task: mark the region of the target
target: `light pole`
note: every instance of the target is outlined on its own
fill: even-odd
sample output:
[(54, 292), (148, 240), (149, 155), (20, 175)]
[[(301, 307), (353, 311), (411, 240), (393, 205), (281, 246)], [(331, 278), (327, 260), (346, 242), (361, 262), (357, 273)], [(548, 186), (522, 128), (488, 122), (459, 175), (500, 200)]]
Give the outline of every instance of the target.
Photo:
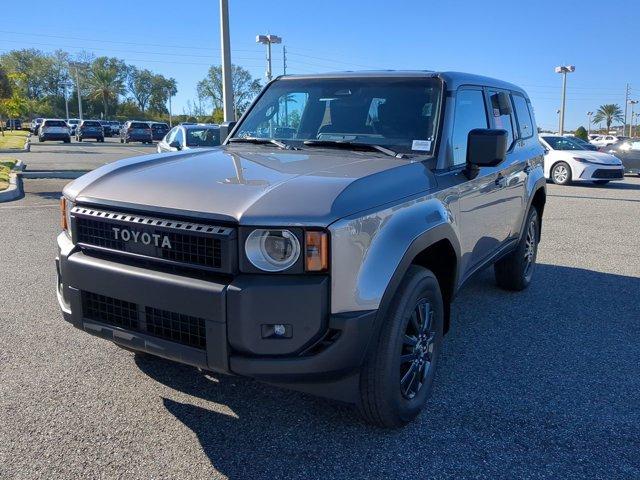
[(267, 59), (267, 64), (266, 77), (270, 82), (272, 78), (272, 71), (271, 48), (271, 44), (280, 44), (282, 41), (281, 37), (274, 35), (269, 34), (267, 35), (256, 35), (256, 43), (266, 44), (267, 48), (267, 54), (266, 61)]
[[(639, 102), (636, 100), (629, 100), (629, 102), (628, 102), (631, 106), (631, 119), (629, 129), (629, 137), (633, 137), (633, 124), (634, 110), (634, 106)], [(624, 132), (623, 130), (623, 134), (624, 136)]]
[(63, 86), (63, 91), (65, 103), (66, 120), (68, 123), (69, 119), (69, 109), (68, 105), (67, 88), (68, 87), (67, 83), (64, 83)]
[(555, 68), (555, 72), (563, 75), (562, 96), (562, 100), (560, 116), (559, 123), (559, 135), (563, 136), (564, 128), (564, 123), (566, 100), (566, 87), (567, 73), (571, 73), (575, 71), (575, 66), (571, 65), (566, 66), (559, 66)]
[(81, 122), (83, 120), (83, 116), (82, 103), (80, 89), (80, 81), (78, 68), (79, 64), (78, 62), (74, 62), (69, 65), (71, 66), (75, 69), (76, 77), (76, 82), (77, 96), (78, 102), (79, 118)]
[(230, 52), (229, 18), (228, 9), (228, 0), (220, 0), (221, 51), (222, 59), (221, 66), (222, 70), (223, 90), (223, 110), (224, 122), (230, 122), (235, 120), (235, 113), (233, 105), (232, 72)]
[(592, 122), (591, 118), (593, 114), (593, 112), (589, 111), (588, 113), (587, 111), (588, 121), (588, 136), (591, 132), (590, 133), (591, 126), (591, 122)]

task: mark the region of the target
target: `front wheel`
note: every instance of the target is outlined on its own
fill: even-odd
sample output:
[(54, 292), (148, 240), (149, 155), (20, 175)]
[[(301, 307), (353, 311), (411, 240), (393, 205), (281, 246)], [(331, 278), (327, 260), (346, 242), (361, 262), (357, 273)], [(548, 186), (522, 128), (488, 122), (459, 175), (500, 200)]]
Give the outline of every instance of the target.
[(411, 266), (400, 285), (386, 318), (371, 347), (361, 372), (359, 409), (365, 420), (380, 427), (395, 428), (404, 426), (420, 413), (431, 393), (436, 367), (442, 346), (444, 316), (443, 301), (438, 281), (432, 272), (419, 266)]
[(494, 268), (495, 275), (498, 286), (504, 289), (518, 291), (522, 290), (530, 284), (535, 266), (535, 262), (537, 257), (537, 249), (540, 237), (539, 218), (536, 208), (531, 208), (525, 224), (525, 231), (516, 248), (513, 252), (495, 263)]
[(559, 162), (554, 165), (551, 171), (551, 178), (555, 184), (560, 185), (566, 185), (570, 183), (572, 178), (571, 168), (567, 163), (563, 162)]

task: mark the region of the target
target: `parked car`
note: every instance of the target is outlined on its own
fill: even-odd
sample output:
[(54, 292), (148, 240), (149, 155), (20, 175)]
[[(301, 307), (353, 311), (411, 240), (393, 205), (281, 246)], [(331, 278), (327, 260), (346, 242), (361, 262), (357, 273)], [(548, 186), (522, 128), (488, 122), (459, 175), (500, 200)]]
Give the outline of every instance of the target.
[(162, 140), (170, 129), (169, 125), (165, 123), (161, 122), (149, 122), (149, 126), (151, 127), (152, 131), (152, 136), (153, 140)]
[(96, 139), (97, 142), (104, 142), (104, 130), (102, 125), (100, 121), (96, 120), (83, 120), (79, 125), (76, 130), (76, 140), (81, 142), (85, 139)]
[(109, 121), (108, 124), (109, 122), (111, 128), (111, 132), (112, 136), (118, 135), (119, 137), (121, 127), (121, 123), (118, 121)]
[(135, 121), (126, 121), (124, 124), (120, 132), (120, 143), (140, 142), (145, 143), (152, 143), (153, 140), (151, 128), (147, 122)]
[(76, 134), (77, 127), (81, 120), (76, 118), (72, 118), (67, 121), (70, 131), (71, 136), (75, 136)]
[(30, 130), (32, 134), (37, 135), (38, 135), (38, 131), (44, 119), (45, 118), (39, 117), (32, 120)]
[(549, 135), (542, 135), (539, 139), (545, 148), (544, 167), (545, 177), (560, 185), (565, 185), (574, 182), (592, 182), (596, 184), (605, 184), (612, 180), (618, 180), (624, 178), (624, 171), (621, 160), (612, 155), (598, 151), (588, 151), (578, 144), (571, 138)]
[(220, 129), (218, 125), (180, 125), (175, 127), (158, 143), (157, 148), (158, 153), (171, 151), (190, 150), (195, 148), (212, 147), (220, 145)]
[(100, 123), (102, 125), (105, 138), (106, 137), (111, 137), (116, 132), (112, 132), (111, 126), (110, 122), (105, 120), (101, 120)]
[[(419, 414), (431, 392), (444, 338), (452, 320), (451, 303), (464, 282), (493, 263), (498, 285), (509, 290), (524, 290), (533, 278), (546, 196), (541, 147), (528, 95), (519, 87), (499, 80), (459, 73), (385, 71), (276, 78), (263, 89), (221, 147), (172, 153), (170, 162), (163, 155), (138, 157), (105, 165), (65, 186), (61, 202), (63, 227), (57, 239), (57, 297), (65, 320), (82, 331), (111, 341), (123, 348), (162, 357), (210, 371), (245, 376), (358, 405), (365, 420), (382, 427), (401, 427)], [(274, 135), (278, 128), (295, 128), (295, 135), (286, 139)], [(225, 140), (229, 125), (219, 130)]]
[(612, 135), (599, 135), (589, 142), (599, 148), (607, 146), (617, 142), (620, 140), (627, 138), (619, 136)]
[(71, 141), (69, 128), (65, 120), (59, 119), (44, 119), (38, 130), (38, 138), (39, 142), (44, 142), (50, 140), (58, 140), (68, 144)]
[(582, 147), (583, 150), (598, 151), (598, 147), (581, 138), (573, 136), (569, 137), (567, 137), (575, 143)]
[(606, 152), (615, 156), (621, 160), (624, 167), (625, 173), (632, 174), (636, 174), (640, 176), (640, 138), (632, 138), (630, 139), (622, 140), (606, 147)]
[(22, 128), (22, 123), (20, 119), (8, 119), (5, 123), (5, 129), (12, 130), (21, 130)]

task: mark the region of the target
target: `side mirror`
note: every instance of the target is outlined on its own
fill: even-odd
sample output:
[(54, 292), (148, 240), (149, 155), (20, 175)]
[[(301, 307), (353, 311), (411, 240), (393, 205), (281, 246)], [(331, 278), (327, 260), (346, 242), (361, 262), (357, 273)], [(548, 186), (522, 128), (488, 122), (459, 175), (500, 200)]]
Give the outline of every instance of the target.
[(232, 121), (230, 122), (226, 122), (222, 123), (219, 125), (220, 135), (220, 141), (222, 145), (226, 140), (229, 134), (233, 129), (237, 123), (236, 121)]
[(178, 141), (174, 141), (169, 144), (170, 147), (175, 148), (178, 150), (181, 150), (181, 146), (179, 142)]
[(507, 148), (507, 139), (508, 135), (506, 130), (484, 129), (475, 129), (470, 131), (468, 135), (467, 152), (467, 164), (476, 167), (495, 166), (503, 162), (506, 156)]

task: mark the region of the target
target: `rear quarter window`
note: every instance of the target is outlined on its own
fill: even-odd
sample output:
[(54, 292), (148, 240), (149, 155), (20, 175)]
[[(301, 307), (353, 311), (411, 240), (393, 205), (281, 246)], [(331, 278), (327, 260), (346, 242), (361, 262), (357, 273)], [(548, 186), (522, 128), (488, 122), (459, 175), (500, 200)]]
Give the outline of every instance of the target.
[(524, 139), (531, 138), (534, 134), (534, 128), (533, 121), (529, 105), (525, 98), (517, 93), (512, 96), (519, 129), (519, 138)]

